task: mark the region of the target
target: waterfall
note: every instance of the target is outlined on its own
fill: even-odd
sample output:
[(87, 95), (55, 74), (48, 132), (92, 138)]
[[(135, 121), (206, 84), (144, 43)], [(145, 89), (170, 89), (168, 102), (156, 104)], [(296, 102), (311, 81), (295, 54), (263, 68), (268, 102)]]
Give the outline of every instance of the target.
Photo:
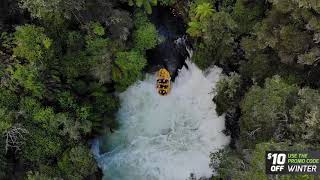
[[(209, 154), (222, 148), (229, 143), (229, 138), (223, 134), (224, 127), (224, 117), (218, 117), (215, 111), (215, 105), (212, 100), (214, 95), (213, 90), (222, 70), (216, 67), (210, 69), (205, 74), (194, 64), (190, 60), (186, 60), (187, 68), (183, 67), (172, 85), (171, 93), (167, 96), (159, 96), (155, 88), (155, 75), (147, 74), (144, 80), (137, 82), (119, 95), (121, 103), (121, 107), (116, 115), (120, 125), (119, 129), (101, 139), (97, 139), (93, 145), (93, 150), (96, 159), (104, 174), (104, 180), (186, 180), (192, 172), (198, 177), (209, 177), (212, 173), (212, 169), (209, 168)], [(102, 145), (108, 147), (107, 152), (103, 153), (99, 152), (99, 146)]]

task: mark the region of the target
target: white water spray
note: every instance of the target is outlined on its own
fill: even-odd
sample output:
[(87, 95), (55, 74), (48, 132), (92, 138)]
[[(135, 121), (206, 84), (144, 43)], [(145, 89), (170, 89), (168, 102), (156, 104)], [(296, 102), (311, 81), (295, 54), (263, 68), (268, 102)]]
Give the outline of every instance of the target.
[(209, 154), (222, 148), (229, 143), (229, 137), (225, 136), (222, 132), (225, 127), (223, 117), (217, 117), (215, 110), (215, 105), (212, 100), (214, 95), (212, 92), (221, 72), (217, 67), (211, 68), (206, 76), (203, 72), (187, 59), (188, 69), (184, 68), (180, 71), (178, 76), (172, 86), (172, 90), (168, 96), (159, 96), (155, 88), (155, 75), (147, 75), (145, 80), (136, 83), (120, 95), (121, 105), (117, 117), (121, 127), (115, 133), (108, 135), (104, 141), (105, 145), (109, 147), (109, 152), (103, 154), (99, 154), (99, 145), (98, 141), (94, 144), (93, 149), (99, 165), (103, 171), (105, 180), (185, 180), (189, 177), (190, 173), (194, 173), (198, 177), (209, 176), (213, 173), (209, 166)]

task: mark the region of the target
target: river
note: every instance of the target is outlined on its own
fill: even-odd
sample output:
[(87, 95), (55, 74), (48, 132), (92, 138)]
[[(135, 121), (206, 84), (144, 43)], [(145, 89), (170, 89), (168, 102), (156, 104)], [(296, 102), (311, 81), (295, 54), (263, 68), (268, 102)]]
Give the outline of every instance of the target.
[[(192, 172), (198, 177), (207, 177), (211, 175), (212, 171), (209, 167), (209, 154), (222, 148), (229, 143), (229, 138), (222, 133), (225, 127), (223, 117), (218, 117), (215, 112), (215, 105), (212, 100), (213, 96), (213, 89), (222, 70), (214, 66), (207, 73), (203, 73), (196, 65), (187, 60), (188, 69), (184, 67), (180, 72), (174, 83), (170, 94), (164, 97), (158, 95), (155, 88), (155, 75), (151, 74), (147, 74), (145, 80), (137, 82), (120, 95), (121, 107), (117, 114), (117, 120), (119, 121), (120, 127), (117, 131), (95, 142), (93, 149), (96, 159), (104, 174), (103, 179), (108, 180), (186, 180)], [(99, 152), (99, 145), (107, 146), (108, 150), (104, 153)]]

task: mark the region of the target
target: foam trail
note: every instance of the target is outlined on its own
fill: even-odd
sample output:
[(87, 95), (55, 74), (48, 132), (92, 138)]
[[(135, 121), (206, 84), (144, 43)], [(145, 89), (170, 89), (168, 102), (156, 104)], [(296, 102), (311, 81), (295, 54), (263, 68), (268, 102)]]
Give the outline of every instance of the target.
[(110, 135), (103, 141), (109, 148), (109, 153), (99, 154), (99, 144), (97, 140), (93, 147), (93, 151), (100, 167), (103, 169), (105, 180), (186, 180), (192, 172), (198, 177), (211, 175), (212, 171), (209, 167), (209, 153), (224, 147), (229, 141), (229, 137), (225, 136), (222, 132), (224, 128), (224, 121), (223, 117), (217, 117), (215, 110), (215, 105), (212, 100), (213, 96), (212, 90), (219, 78), (221, 71), (218, 67), (212, 67), (205, 76), (201, 70), (188, 60), (186, 60), (189, 69), (183, 68), (180, 72), (173, 85), (170, 94), (164, 97), (158, 95), (155, 89), (155, 75), (147, 75), (144, 81), (137, 82), (120, 95), (121, 107), (118, 112), (117, 117), (121, 127), (114, 133)]

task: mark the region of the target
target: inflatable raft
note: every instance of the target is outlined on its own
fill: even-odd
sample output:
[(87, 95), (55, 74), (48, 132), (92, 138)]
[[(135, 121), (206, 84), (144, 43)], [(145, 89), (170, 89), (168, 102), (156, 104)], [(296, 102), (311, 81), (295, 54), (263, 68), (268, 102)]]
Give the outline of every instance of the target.
[(171, 77), (169, 71), (168, 71), (164, 68), (162, 68), (158, 71), (157, 76), (157, 93), (158, 91), (159, 95), (164, 96), (168, 95), (169, 91), (170, 93), (171, 85)]

